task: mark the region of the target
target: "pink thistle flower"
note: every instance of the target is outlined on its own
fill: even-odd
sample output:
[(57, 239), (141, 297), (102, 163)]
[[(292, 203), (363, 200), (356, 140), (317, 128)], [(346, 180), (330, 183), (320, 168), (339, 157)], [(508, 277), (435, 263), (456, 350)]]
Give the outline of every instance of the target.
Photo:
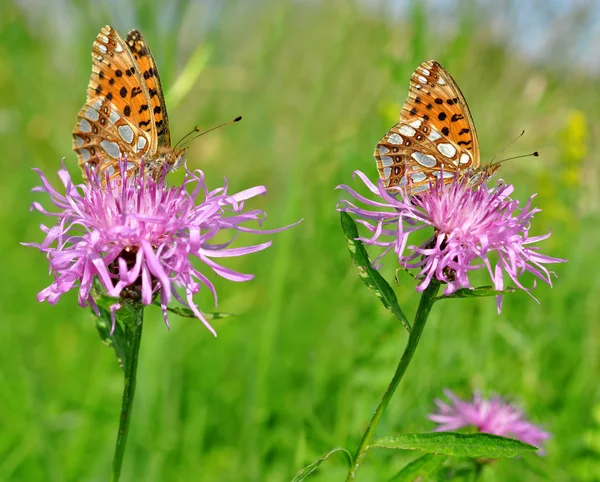
[[(93, 282), (96, 277), (109, 295), (120, 300), (127, 299), (149, 305), (159, 296), (165, 322), (168, 327), (167, 306), (173, 297), (191, 309), (212, 333), (217, 335), (194, 302), (193, 297), (204, 285), (211, 291), (217, 306), (217, 294), (213, 283), (191, 263), (194, 257), (220, 277), (237, 282), (252, 280), (253, 275), (236, 272), (217, 263), (214, 259), (239, 256), (263, 250), (270, 246), (271, 242), (236, 248), (229, 247), (240, 232), (261, 234), (279, 232), (291, 226), (273, 230), (250, 229), (241, 225), (249, 221), (257, 221), (260, 226), (266, 214), (261, 210), (244, 211), (244, 201), (266, 193), (265, 186), (257, 186), (235, 194), (228, 194), (227, 181), (223, 187), (208, 191), (202, 171), (187, 171), (182, 186), (166, 185), (164, 172), (158, 181), (144, 175), (144, 165), (137, 176), (118, 175), (112, 179), (100, 179), (92, 169), (87, 173), (88, 184), (74, 184), (63, 163), (58, 173), (65, 191), (64, 195), (52, 187), (45, 175), (35, 168), (43, 184), (32, 191), (47, 193), (59, 212), (50, 212), (34, 201), (32, 208), (57, 219), (52, 227), (40, 226), (46, 236), (42, 244), (24, 242), (46, 254), (54, 281), (37, 295), (37, 300), (55, 304), (61, 295), (74, 288), (78, 288), (78, 303), (82, 306), (91, 306), (97, 314), (98, 308), (91, 294)], [(228, 241), (215, 242), (215, 237), (223, 232), (233, 232)], [(116, 301), (111, 308), (114, 329), (115, 312), (122, 306)], [(121, 174), (125, 172), (125, 160), (121, 166)], [(176, 287), (182, 288), (183, 294), (178, 293)]]
[[(338, 210), (354, 214), (372, 236), (359, 238), (363, 243), (384, 248), (383, 253), (374, 260), (374, 267), (379, 269), (381, 257), (393, 250), (401, 267), (419, 269), (420, 282), (416, 289), (422, 292), (434, 278), (446, 284), (444, 294), (451, 294), (461, 288), (473, 289), (468, 276), (471, 271), (486, 268), (496, 290), (504, 290), (506, 276), (519, 288), (531, 295), (530, 289), (521, 284), (518, 277), (527, 271), (552, 286), (550, 273), (543, 264), (565, 262), (566, 260), (540, 254), (537, 247), (532, 245), (549, 237), (550, 233), (539, 236), (529, 236), (530, 223), (535, 213), (541, 210), (530, 207), (534, 194), (523, 207), (509, 197), (514, 188), (501, 182), (490, 190), (484, 184), (474, 187), (470, 186), (468, 176), (456, 176), (449, 185), (439, 180), (427, 190), (416, 195), (409, 195), (405, 189), (399, 188), (395, 193), (387, 190), (380, 180), (376, 187), (361, 171), (354, 172), (378, 199), (374, 201), (367, 198), (345, 185), (337, 186), (373, 210), (359, 207), (348, 201), (342, 201), (337, 205)], [(420, 246), (407, 246), (411, 234), (430, 227), (434, 228), (434, 237)], [(502, 306), (502, 296), (497, 296), (498, 313)], [(495, 264), (489, 257), (493, 252), (498, 256)]]
[(439, 399), (434, 400), (440, 412), (428, 415), (430, 420), (439, 425), (434, 431), (453, 431), (465, 427), (476, 427), (480, 432), (513, 438), (537, 447), (541, 447), (542, 443), (551, 437), (549, 433), (527, 420), (524, 413), (515, 406), (499, 397), (494, 397), (488, 400), (482, 398), (479, 393), (474, 393), (472, 401), (465, 401), (459, 398), (451, 390), (444, 390), (444, 394), (453, 403), (449, 404)]

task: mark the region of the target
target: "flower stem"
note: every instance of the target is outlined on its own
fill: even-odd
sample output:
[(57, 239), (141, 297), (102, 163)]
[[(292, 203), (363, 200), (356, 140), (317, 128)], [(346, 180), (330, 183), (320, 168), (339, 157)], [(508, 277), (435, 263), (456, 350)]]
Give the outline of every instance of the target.
[(113, 462), (113, 469), (111, 478), (111, 482), (118, 482), (120, 477), (122, 463), (125, 451), (128, 432), (136, 386), (136, 379), (139, 351), (141, 341), (143, 322), (143, 307), (131, 311), (136, 314), (133, 319), (128, 319), (129, 323), (124, 323), (127, 350), (126, 351), (126, 359), (124, 365), (124, 388), (122, 401), (120, 421)]
[(358, 470), (369, 448), (369, 443), (374, 432), (388, 404), (395, 392), (414, 354), (437, 294), (440, 287), (440, 283), (433, 279), (422, 294), (413, 325), (407, 344), (394, 375), (376, 410), (371, 419), (354, 457), (354, 461), (347, 475), (346, 482), (354, 481)]

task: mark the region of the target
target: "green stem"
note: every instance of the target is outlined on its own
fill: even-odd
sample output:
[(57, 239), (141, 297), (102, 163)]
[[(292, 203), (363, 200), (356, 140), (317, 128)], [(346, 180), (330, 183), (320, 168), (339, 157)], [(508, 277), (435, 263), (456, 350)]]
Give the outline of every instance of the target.
[(369, 423), (354, 457), (354, 461), (347, 475), (346, 482), (354, 481), (358, 470), (367, 452), (371, 438), (388, 404), (395, 392), (414, 354), (420, 339), (422, 333), (440, 287), (440, 283), (433, 279), (422, 294), (408, 342), (394, 375), (376, 410)]
[(125, 451), (128, 432), (136, 386), (136, 379), (140, 344), (142, 335), (143, 319), (143, 308), (134, 309), (135, 318), (124, 324), (127, 348), (124, 366), (124, 388), (122, 401), (120, 421), (113, 462), (113, 470), (111, 478), (111, 482), (118, 482), (120, 477), (122, 463)]

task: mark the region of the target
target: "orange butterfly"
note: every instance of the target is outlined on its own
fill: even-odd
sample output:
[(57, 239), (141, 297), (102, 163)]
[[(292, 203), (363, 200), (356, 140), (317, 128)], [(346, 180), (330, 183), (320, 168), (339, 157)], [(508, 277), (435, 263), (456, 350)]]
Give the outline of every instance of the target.
[(97, 36), (92, 49), (92, 72), (87, 91), (87, 99), (77, 118), (77, 122), (73, 132), (73, 148), (78, 155), (80, 168), (85, 172), (85, 166), (94, 169), (103, 180), (105, 172), (114, 177), (121, 156), (127, 156), (127, 173), (131, 175), (137, 172), (144, 157), (146, 167), (153, 176), (160, 175), (165, 164), (168, 171), (178, 168), (184, 160), (183, 155), (188, 147), (172, 147), (168, 117), (158, 71), (152, 54), (141, 34), (136, 30), (130, 31), (124, 42), (113, 28), (105, 25)]
[(378, 143), (374, 152), (380, 177), (386, 187), (408, 186), (409, 192), (413, 194), (429, 189), (430, 182), (442, 176), (444, 183), (450, 183), (457, 173), (470, 176), (469, 185), (474, 186), (480, 184), (488, 177), (495, 173), (501, 164), (493, 163), (482, 167), (477, 136), (474, 123), (465, 99), (456, 83), (445, 69), (437, 61), (426, 61), (420, 65), (411, 77), (409, 95), (403, 107), (400, 120)]

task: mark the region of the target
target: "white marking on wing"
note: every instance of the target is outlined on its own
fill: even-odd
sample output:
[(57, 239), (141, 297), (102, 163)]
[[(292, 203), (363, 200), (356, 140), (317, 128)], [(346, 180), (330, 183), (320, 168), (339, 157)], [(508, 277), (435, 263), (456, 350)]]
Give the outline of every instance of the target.
[(81, 149), (80, 148), (79, 153), (81, 156), (83, 161), (86, 162), (90, 159), (90, 154), (89, 150), (85, 149)]
[(446, 83), (443, 78), (440, 77), (438, 81), (438, 84), (442, 85), (446, 85)]
[(415, 135), (416, 131), (411, 127), (407, 125), (402, 125), (399, 130), (400, 133), (407, 136), (411, 137)]
[(147, 142), (145, 137), (144, 136), (140, 136), (138, 140), (137, 145), (138, 151), (142, 150), (146, 145)]
[(86, 119), (82, 118), (81, 120), (80, 118), (79, 127), (80, 131), (85, 133), (90, 132), (91, 132), (92, 128), (91, 125)]
[(409, 124), (409, 125), (415, 128), (416, 129), (420, 128), (421, 124), (422, 124), (422, 120), (420, 119), (418, 119)]
[(385, 166), (385, 167), (393, 165), (393, 161), (392, 157), (388, 156), (382, 156), (381, 155), (380, 160), (383, 166)]
[(85, 113), (85, 117), (90, 120), (93, 121), (98, 121), (99, 117), (99, 112), (91, 106), (86, 109)]
[(117, 43), (116, 48), (115, 46), (115, 51), (119, 53), (123, 51), (123, 50), (120, 44)]
[(426, 154), (417, 151), (412, 153), (411, 156), (414, 159), (422, 166), (431, 168), (436, 166), (437, 162), (435, 157), (431, 155)]
[(119, 114), (114, 110), (112, 108), (109, 117), (109, 119), (111, 123), (116, 124), (116, 123), (120, 118)]
[(83, 138), (79, 136), (75, 136), (76, 145), (78, 146), (82, 146), (84, 144), (84, 140)]
[(438, 151), (448, 158), (453, 158), (456, 154), (456, 149), (452, 144), (448, 143), (441, 143), (437, 145), (437, 147)]
[(411, 189), (411, 193), (413, 194), (421, 192), (429, 189), (431, 185), (427, 184), (423, 184), (425, 185), (417, 186)]
[(392, 171), (391, 167), (385, 167), (383, 170), (385, 180), (386, 178), (387, 180), (390, 176)]
[(395, 145), (400, 145), (404, 142), (401, 136), (396, 133), (392, 133), (388, 138), (388, 142)]
[(105, 54), (107, 53), (107, 49), (106, 46), (100, 43), (97, 46), (101, 53)]
[(428, 76), (430, 75), (430, 71), (428, 69), (422, 68), (421, 67), (421, 71), (424, 75)]
[(417, 78), (419, 82), (423, 83), (421, 84), (425, 84), (427, 83), (427, 79), (424, 77), (420, 75)]
[(462, 153), (460, 157), (460, 163), (463, 164), (469, 163), (471, 160), (470, 156), (466, 153)]
[(380, 155), (384, 155), (391, 151), (386, 146), (380, 145), (379, 148), (379, 153)]
[(438, 140), (438, 139), (442, 138), (442, 135), (434, 129), (433, 128), (429, 136), (428, 137), (429, 140), (434, 141)]
[(418, 182), (423, 181), (426, 179), (426, 175), (424, 173), (420, 172), (416, 172), (416, 173), (411, 174), (411, 178), (413, 181), (414, 182)]
[(133, 141), (134, 135), (133, 131), (129, 125), (123, 125), (118, 127), (118, 130), (119, 134), (123, 140), (129, 144)]
[(119, 158), (121, 154), (121, 152), (117, 143), (109, 141), (105, 139), (103, 139), (100, 143), (101, 146), (109, 156), (115, 159)]

